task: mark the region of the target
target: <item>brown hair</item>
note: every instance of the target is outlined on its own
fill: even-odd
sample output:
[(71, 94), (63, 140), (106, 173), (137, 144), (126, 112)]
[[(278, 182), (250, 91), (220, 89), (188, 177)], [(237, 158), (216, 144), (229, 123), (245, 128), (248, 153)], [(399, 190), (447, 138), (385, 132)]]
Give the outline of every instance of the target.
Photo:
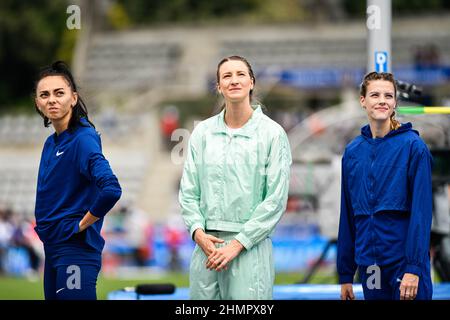
[[(377, 72), (371, 72), (367, 74), (366, 74), (361, 84), (360, 91), (360, 95), (364, 97), (366, 96), (367, 91), (367, 87), (371, 81), (380, 80), (387, 81), (392, 83), (394, 87), (394, 94), (396, 98), (397, 94), (396, 82), (394, 78), (393, 74), (384, 72), (379, 73)], [(395, 119), (395, 110), (394, 110), (390, 117), (390, 130), (394, 130), (398, 129), (401, 125), (399, 121)]]
[[(246, 65), (248, 69), (249, 75), (254, 85), (256, 84), (256, 80), (251, 66), (247, 60), (243, 57), (236, 55), (232, 55), (221, 60), (217, 66), (216, 77), (217, 84), (219, 84), (220, 78), (219, 70), (220, 70), (221, 65), (228, 61), (233, 61), (231, 60), (237, 61), (241, 61)], [(250, 101), (252, 101), (253, 88), (250, 91)]]

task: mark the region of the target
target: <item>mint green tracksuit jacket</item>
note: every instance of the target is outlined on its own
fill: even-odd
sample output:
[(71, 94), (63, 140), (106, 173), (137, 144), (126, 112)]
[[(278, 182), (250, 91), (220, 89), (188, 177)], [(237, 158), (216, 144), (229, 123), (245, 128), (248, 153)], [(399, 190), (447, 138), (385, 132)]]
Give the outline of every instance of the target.
[(281, 126), (262, 113), (260, 106), (253, 106), (254, 110), (248, 122), (236, 132), (230, 134), (224, 121), (225, 109), (219, 114), (199, 123), (195, 128), (190, 138), (179, 193), (179, 199), (185, 223), (191, 235), (198, 227), (226, 241), (223, 245), (236, 238), (245, 248), (229, 265), (228, 270), (219, 272), (207, 270), (205, 266), (207, 257), (197, 245), (194, 250), (191, 262), (190, 279), (190, 295), (192, 299), (271, 299), (274, 277), (271, 242), (269, 237), (286, 208), (289, 185), (290, 166), (292, 162), (290, 148), (286, 133)]

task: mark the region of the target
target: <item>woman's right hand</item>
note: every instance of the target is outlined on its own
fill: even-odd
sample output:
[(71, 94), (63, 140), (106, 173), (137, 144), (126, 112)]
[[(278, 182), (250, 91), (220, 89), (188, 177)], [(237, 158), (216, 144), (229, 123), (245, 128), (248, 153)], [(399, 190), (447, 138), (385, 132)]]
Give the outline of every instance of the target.
[(205, 233), (202, 229), (199, 228), (194, 231), (194, 240), (200, 247), (202, 249), (206, 256), (209, 256), (216, 248), (215, 243), (222, 243), (225, 241), (224, 240)]
[(346, 283), (341, 285), (341, 300), (355, 300), (355, 297), (353, 291), (353, 284), (351, 283)]

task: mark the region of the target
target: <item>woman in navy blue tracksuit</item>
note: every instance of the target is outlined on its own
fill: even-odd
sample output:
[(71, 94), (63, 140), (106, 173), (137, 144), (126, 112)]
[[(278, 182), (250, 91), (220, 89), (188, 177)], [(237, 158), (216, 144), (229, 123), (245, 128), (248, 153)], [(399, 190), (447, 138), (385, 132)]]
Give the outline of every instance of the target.
[(430, 271), (429, 242), (432, 214), (432, 192), (431, 177), (432, 157), (427, 147), (409, 122), (401, 124), (395, 119), (396, 95), (395, 81), (392, 74), (372, 72), (366, 75), (361, 86), (360, 103), (367, 112), (369, 123), (361, 129), (361, 134), (346, 146), (342, 162), (341, 208), (338, 241), (337, 266), (341, 288), (341, 299), (354, 299), (352, 288), (353, 277), (358, 267), (364, 293), (364, 298), (369, 300), (395, 300), (432, 299), (432, 285)]
[(45, 298), (53, 300), (80, 299), (96, 299), (96, 282), (101, 266), (101, 253), (105, 242), (100, 234), (103, 218), (121, 197), (121, 187), (108, 162), (102, 154), (101, 140), (93, 125), (88, 118), (86, 106), (78, 94), (76, 85), (70, 72), (64, 62), (56, 62), (40, 71), (35, 87), (35, 110), (43, 117), (46, 128), (51, 124), (56, 132), (48, 137), (44, 145), (39, 168), (35, 209), (36, 231), (44, 245), (45, 256), (44, 287)]

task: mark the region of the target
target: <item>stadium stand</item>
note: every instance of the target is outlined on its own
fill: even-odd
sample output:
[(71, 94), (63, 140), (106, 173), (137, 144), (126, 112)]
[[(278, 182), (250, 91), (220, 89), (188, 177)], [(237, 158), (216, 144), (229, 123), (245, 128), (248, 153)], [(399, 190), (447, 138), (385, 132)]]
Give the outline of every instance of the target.
[[(256, 70), (258, 86), (272, 85), (264, 77), (259, 78), (257, 73), (270, 69), (281, 71), (327, 68), (331, 70), (348, 67), (364, 70), (366, 62), (366, 31), (363, 24), (351, 22), (345, 24), (312, 26), (285, 25), (279, 26), (250, 26), (237, 30), (225, 27), (194, 27), (95, 33), (87, 38), (86, 52), (75, 57), (76, 64), (81, 66), (79, 83), (90, 110), (91, 117), (102, 137), (104, 151), (118, 177), (123, 189), (122, 203), (138, 207), (147, 213), (153, 221), (164, 221), (169, 214), (177, 215), (179, 208), (173, 205), (176, 201), (177, 185), (182, 166), (174, 164), (169, 153), (161, 148), (157, 119), (156, 106), (165, 99), (177, 97), (198, 97), (213, 92), (216, 64), (222, 57), (232, 54), (239, 54), (247, 57)], [(345, 142), (337, 140), (336, 136), (354, 137), (355, 128), (346, 124), (360, 118), (338, 119), (339, 114), (350, 114), (343, 104), (340, 109), (329, 109), (317, 115), (319, 120), (311, 118), (289, 132), (294, 160), (306, 166), (294, 166), (292, 170), (291, 196), (310, 197), (302, 204), (312, 213), (305, 218), (322, 219), (314, 210), (324, 205), (318, 195), (334, 176), (329, 165), (341, 150)], [(29, 216), (33, 215), (37, 171), (43, 142), (53, 129), (44, 129), (39, 116), (5, 115), (0, 117), (0, 204)], [(425, 43), (436, 48), (441, 64), (450, 66), (450, 19), (440, 18), (439, 23), (432, 17), (418, 21), (414, 19), (397, 20), (393, 28), (392, 54), (393, 65), (414, 67), (417, 62), (416, 49)], [(439, 128), (440, 119), (429, 117), (426, 125), (430, 143), (440, 144), (448, 138)], [(331, 130), (315, 140), (315, 149), (309, 144), (311, 131), (321, 132), (320, 123)], [(312, 170), (307, 163), (313, 160), (322, 162)], [(299, 257), (303, 255), (292, 251), (290, 257)], [(344, 83), (339, 83), (336, 93), (341, 91)], [(349, 98), (358, 101), (356, 95)], [(329, 121), (334, 121), (335, 125), (329, 125)], [(325, 152), (318, 155), (318, 149)], [(322, 197), (329, 197), (323, 192)]]

